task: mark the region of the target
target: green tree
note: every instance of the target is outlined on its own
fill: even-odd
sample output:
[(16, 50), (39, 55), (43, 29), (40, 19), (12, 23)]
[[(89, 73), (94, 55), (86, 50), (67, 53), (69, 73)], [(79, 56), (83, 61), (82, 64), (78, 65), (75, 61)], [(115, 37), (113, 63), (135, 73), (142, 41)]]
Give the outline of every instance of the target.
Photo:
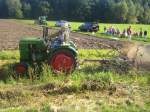
[(12, 18), (22, 18), (24, 15), (24, 18), (34, 18), (34, 19), (42, 15), (46, 15), (51, 18), (54, 19), (61, 19), (77, 21), (97, 21), (97, 20), (101, 22), (114, 22), (119, 23), (117, 22), (138, 23), (136, 22), (143, 23), (150, 23), (150, 11), (149, 13), (150, 7), (150, 0), (0, 0), (0, 17), (3, 18), (11, 17)]
[(127, 22), (130, 23), (137, 23), (138, 22), (136, 12), (136, 7), (133, 2), (134, 1), (128, 0), (127, 5), (128, 3), (128, 9), (127, 18)]
[[(111, 22), (109, 23), (113, 22), (117, 22), (116, 21), (114, 18), (114, 13), (116, 12), (113, 11), (114, 5), (117, 3), (113, 0), (106, 0), (106, 3), (104, 2), (105, 4), (104, 5), (104, 9), (102, 13), (104, 13), (106, 21), (107, 22)], [(103, 1), (105, 1), (105, 0), (101, 0)]]
[(86, 21), (90, 20), (91, 12), (91, 8), (89, 4), (89, 0), (75, 0), (76, 2), (75, 6), (76, 4), (76, 6), (74, 10), (74, 17), (78, 19), (79, 20), (88, 20)]
[(137, 19), (139, 23), (141, 22), (143, 21), (141, 21), (143, 17), (144, 9), (140, 3), (137, 3), (135, 4), (136, 8), (136, 13)]
[(121, 1), (123, 2), (120, 2), (116, 4), (115, 5), (113, 9), (115, 19), (117, 20), (115, 21), (121, 22), (125, 22), (127, 18), (126, 19), (128, 12), (128, 7), (125, 1)]
[(0, 0), (0, 17), (3, 17), (4, 15), (3, 11), (7, 11), (5, 10), (4, 9), (4, 0)]
[(23, 16), (22, 9), (21, 11), (22, 5), (20, 1), (21, 0), (5, 0), (6, 5), (8, 10), (8, 15), (9, 17), (18, 18), (22, 18)]
[(150, 6), (146, 3), (144, 7), (144, 11), (142, 21), (143, 19), (143, 23), (150, 24)]
[(93, 21), (100, 21), (101, 20), (100, 13), (100, 9), (101, 7), (99, 1), (101, 0), (89, 0), (89, 3), (91, 11), (90, 14), (91, 12), (90, 17), (90, 19)]
[(50, 5), (49, 2), (45, 1), (40, 1), (39, 6), (38, 4), (38, 8), (39, 16), (43, 15), (44, 16), (48, 16), (49, 14), (52, 10)]
[(32, 11), (31, 6), (29, 3), (23, 3), (23, 7), (22, 8), (24, 17), (27, 18), (31, 18), (31, 9)]

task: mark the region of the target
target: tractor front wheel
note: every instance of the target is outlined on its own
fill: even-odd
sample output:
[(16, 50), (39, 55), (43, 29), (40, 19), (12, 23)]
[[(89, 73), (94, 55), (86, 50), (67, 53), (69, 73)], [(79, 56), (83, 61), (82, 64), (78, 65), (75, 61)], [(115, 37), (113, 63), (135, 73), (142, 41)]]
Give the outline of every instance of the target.
[(14, 66), (14, 71), (18, 74), (23, 74), (27, 73), (28, 69), (28, 65), (24, 63), (19, 63)]
[(67, 50), (63, 50), (63, 52), (61, 49), (60, 51), (56, 51), (53, 55), (49, 63), (49, 64), (51, 67), (53, 72), (57, 74), (59, 73), (63, 73), (68, 74), (73, 72), (76, 66), (76, 58), (71, 51)]

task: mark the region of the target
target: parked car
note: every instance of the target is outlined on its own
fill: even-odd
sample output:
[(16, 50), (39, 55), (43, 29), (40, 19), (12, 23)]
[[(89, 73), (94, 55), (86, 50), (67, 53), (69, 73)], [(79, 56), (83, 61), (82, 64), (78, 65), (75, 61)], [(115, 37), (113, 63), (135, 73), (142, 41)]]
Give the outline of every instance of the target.
[(57, 27), (63, 27), (67, 22), (69, 25), (70, 27), (70, 25), (68, 21), (60, 20), (61, 21), (57, 21), (55, 25)]
[(96, 22), (88, 22), (86, 23), (85, 23), (80, 26), (79, 25), (79, 30), (82, 31), (91, 32), (95, 32), (99, 31), (99, 24)]

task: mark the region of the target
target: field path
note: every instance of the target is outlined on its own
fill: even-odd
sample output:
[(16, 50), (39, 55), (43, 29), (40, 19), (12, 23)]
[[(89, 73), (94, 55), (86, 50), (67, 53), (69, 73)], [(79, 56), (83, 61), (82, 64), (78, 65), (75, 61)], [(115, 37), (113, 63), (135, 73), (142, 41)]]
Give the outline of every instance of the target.
[[(32, 36), (41, 37), (42, 35), (42, 31), (40, 27), (31, 25), (27, 25), (22, 23), (16, 22), (18, 21), (12, 20), (0, 19), (0, 50), (11, 50), (18, 49), (18, 45), (19, 41), (22, 37)], [(120, 41), (108, 39), (98, 38), (94, 36), (92, 36), (76, 33), (71, 33), (71, 40), (75, 42), (79, 49), (95, 49), (106, 48), (115, 47), (119, 46), (120, 47), (128, 46), (129, 42)], [(52, 29), (50, 33), (53, 33), (57, 30)]]

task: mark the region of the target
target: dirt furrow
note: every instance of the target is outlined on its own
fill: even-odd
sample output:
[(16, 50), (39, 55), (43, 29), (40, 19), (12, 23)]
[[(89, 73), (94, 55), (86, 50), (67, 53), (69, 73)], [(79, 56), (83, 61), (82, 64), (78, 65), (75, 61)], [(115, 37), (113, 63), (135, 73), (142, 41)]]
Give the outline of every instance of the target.
[[(35, 26), (27, 25), (17, 22), (14, 20), (8, 20), (0, 19), (0, 50), (9, 50), (16, 49), (18, 48), (19, 40), (23, 37), (31, 37), (29, 36), (41, 37), (42, 33), (42, 30), (39, 30), (42, 28)], [(128, 46), (129, 42), (118, 41), (114, 40), (107, 39), (97, 38), (93, 36), (85, 35), (77, 33), (71, 33), (70, 36), (71, 40), (74, 41), (79, 49), (97, 49), (104, 48), (117, 47), (121, 47)], [(51, 33), (53, 33), (57, 30), (51, 29)]]

